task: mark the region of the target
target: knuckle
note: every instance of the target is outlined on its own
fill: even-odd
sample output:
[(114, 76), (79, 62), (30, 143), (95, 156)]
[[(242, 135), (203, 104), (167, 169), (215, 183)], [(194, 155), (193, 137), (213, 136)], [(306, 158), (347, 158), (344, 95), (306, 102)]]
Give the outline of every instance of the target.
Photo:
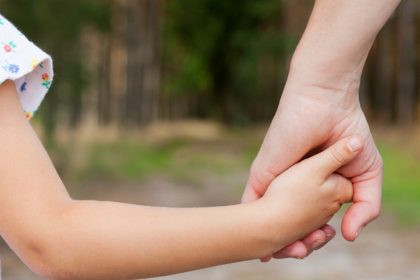
[(341, 164), (345, 163), (345, 159), (346, 159), (344, 152), (340, 150), (336, 147), (333, 147), (330, 153), (329, 153), (331, 158), (338, 163)]
[(334, 192), (336, 191), (337, 187), (339, 184), (339, 177), (341, 177), (337, 174), (333, 173), (327, 179), (324, 184), (326, 188), (325, 189), (329, 191)]
[(326, 188), (325, 188), (327, 192), (334, 200), (339, 202), (340, 203), (351, 201), (353, 196), (353, 186), (350, 180), (337, 174), (333, 174), (327, 179), (326, 184)]

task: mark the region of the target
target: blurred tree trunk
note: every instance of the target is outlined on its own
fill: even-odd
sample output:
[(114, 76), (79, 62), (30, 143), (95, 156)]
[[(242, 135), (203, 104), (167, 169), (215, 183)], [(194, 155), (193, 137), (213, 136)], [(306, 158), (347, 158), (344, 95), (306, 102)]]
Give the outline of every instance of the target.
[(416, 80), (417, 78), (416, 89), (416, 97), (417, 103), (416, 120), (419, 125), (420, 123), (420, 28), (417, 27), (420, 25), (420, 0), (417, 0), (416, 11), (416, 16), (417, 14), (416, 21), (416, 36), (417, 40), (416, 45), (416, 69), (417, 75)]
[(147, 124), (157, 119), (160, 88), (161, 72), (160, 48), (161, 42), (161, 20), (163, 13), (163, 0), (132, 0), (126, 2), (127, 29), (126, 33), (127, 51), (127, 68), (125, 110), (125, 122), (140, 125)]
[(375, 57), (375, 62), (373, 80), (373, 98), (372, 103), (374, 106), (375, 118), (381, 122), (388, 123), (393, 120), (393, 94), (395, 87), (395, 79), (393, 79), (395, 74), (394, 69), (393, 41), (393, 35), (395, 34), (395, 30), (391, 29), (392, 26), (387, 25), (381, 32), (377, 41), (376, 51), (374, 55)]
[[(232, 117), (229, 113), (228, 102), (227, 81), (231, 79), (230, 73), (230, 69), (227, 57), (225, 52), (221, 52), (222, 48), (217, 48), (218, 50), (213, 53), (210, 66), (213, 83), (213, 87), (212, 104), (214, 110), (217, 118), (223, 122), (226, 123), (230, 122)], [(227, 40), (228, 32), (225, 32), (221, 37), (217, 44), (220, 45)]]
[(85, 27), (81, 35), (81, 39), (82, 49), (86, 51), (82, 53), (82, 58), (84, 61), (89, 60), (89, 64), (84, 65), (84, 66), (89, 74), (90, 80), (83, 92), (82, 96), (80, 121), (77, 125), (88, 123), (97, 125), (98, 122), (99, 106), (97, 106), (102, 82), (100, 78), (102, 75), (102, 70), (104, 63), (101, 58), (104, 58), (106, 54), (104, 51), (106, 46), (103, 34), (101, 34), (96, 30), (89, 27)]
[(106, 125), (112, 123), (119, 123), (122, 117), (121, 103), (124, 97), (126, 90), (125, 86), (126, 70), (126, 56), (125, 33), (126, 19), (125, 12), (126, 0), (112, 0), (111, 28), (109, 38), (105, 43), (106, 61), (103, 66), (104, 79), (102, 85), (99, 95), (98, 102), (98, 113), (99, 123)]
[(397, 104), (398, 108), (397, 113), (397, 119), (399, 123), (409, 124), (413, 122), (415, 117), (416, 100), (415, 99), (415, 84), (416, 74), (415, 70), (416, 52), (415, 32), (416, 26), (416, 6), (414, 0), (406, 0), (402, 2), (398, 12), (398, 33), (399, 41), (398, 52), (399, 56), (398, 69), (398, 77)]

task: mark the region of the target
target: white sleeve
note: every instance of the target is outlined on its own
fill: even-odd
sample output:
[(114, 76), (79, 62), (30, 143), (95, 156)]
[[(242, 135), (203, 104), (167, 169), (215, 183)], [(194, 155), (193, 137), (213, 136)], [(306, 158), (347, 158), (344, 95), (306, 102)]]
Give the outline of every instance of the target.
[(17, 28), (0, 14), (0, 84), (7, 80), (11, 80), (15, 83), (22, 107), (28, 119), (32, 118), (48, 91), (51, 85), (53, 77), (53, 67), (51, 57), (27, 39)]

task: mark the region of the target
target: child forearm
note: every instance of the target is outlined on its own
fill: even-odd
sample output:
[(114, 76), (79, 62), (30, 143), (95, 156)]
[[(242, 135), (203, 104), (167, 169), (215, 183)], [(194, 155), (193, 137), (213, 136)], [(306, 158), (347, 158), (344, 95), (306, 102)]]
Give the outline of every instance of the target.
[(0, 169), (3, 173), (0, 177), (0, 232), (2, 236), (11, 247), (31, 269), (46, 277), (54, 279), (124, 279), (145, 277), (178, 272), (219, 264), (255, 258), (269, 253), (273, 235), (266, 231), (270, 226), (263, 214), (260, 202), (244, 205), (195, 209), (176, 209), (147, 207), (110, 202), (86, 201), (75, 201), (71, 199), (43, 147), (25, 118), (19, 103), (13, 83), (7, 83), (0, 86)]
[(46, 233), (54, 240), (47, 245), (49, 254), (55, 256), (51, 266), (56, 268), (54, 274), (60, 276), (68, 276), (68, 279), (131, 279), (176, 273), (216, 265), (258, 258), (274, 249), (274, 241), (269, 239), (269, 233), (259, 203), (244, 205), (204, 208), (183, 209), (147, 207), (110, 202), (86, 201), (75, 201), (69, 207), (56, 221), (54, 233)]

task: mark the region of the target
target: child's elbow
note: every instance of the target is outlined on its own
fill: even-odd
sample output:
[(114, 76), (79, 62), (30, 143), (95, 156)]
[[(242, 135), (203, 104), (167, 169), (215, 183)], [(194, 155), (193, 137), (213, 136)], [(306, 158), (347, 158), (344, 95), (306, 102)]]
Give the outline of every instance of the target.
[(10, 244), (14, 250), (21, 259), (33, 272), (46, 279), (63, 280), (72, 279), (76, 279), (74, 260), (75, 262), (74, 249), (69, 239), (66, 215), (62, 214), (68, 210), (67, 206), (62, 209), (50, 213), (39, 215), (39, 218), (35, 218), (30, 222), (24, 224), (11, 235)]
[(68, 269), (47, 258), (40, 257), (37, 259), (27, 263), (28, 266), (34, 273), (43, 278), (53, 280), (60, 280), (75, 279), (68, 276), (69, 274)]
[(28, 240), (22, 249), (18, 253), (26, 265), (36, 274), (46, 279), (59, 280), (75, 279), (73, 269), (67, 260), (68, 260), (68, 249), (58, 247), (58, 237), (50, 237), (49, 240), (44, 241), (36, 240)]

